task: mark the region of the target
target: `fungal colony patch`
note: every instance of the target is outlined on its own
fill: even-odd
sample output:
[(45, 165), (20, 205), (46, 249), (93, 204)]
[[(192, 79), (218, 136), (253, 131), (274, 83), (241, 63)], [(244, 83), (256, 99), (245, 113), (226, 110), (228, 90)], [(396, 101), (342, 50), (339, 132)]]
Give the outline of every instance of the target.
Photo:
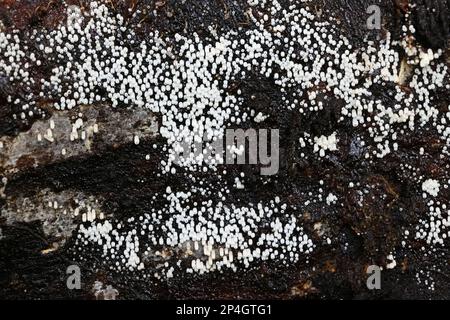
[[(107, 267), (116, 271), (136, 271), (150, 278), (166, 279), (185, 273), (203, 273), (250, 268), (259, 262), (269, 260), (289, 265), (308, 258), (321, 243), (331, 244), (335, 240), (318, 226), (321, 236), (317, 239), (298, 217), (298, 212), (315, 202), (323, 206), (342, 207), (342, 198), (331, 186), (320, 185), (318, 194), (307, 194), (302, 207), (276, 195), (263, 201), (243, 204), (235, 203), (230, 194), (237, 189), (245, 190), (248, 180), (243, 173), (235, 177), (233, 185), (220, 177), (231, 173), (217, 162), (186, 154), (181, 163), (174, 163), (183, 142), (214, 144), (228, 127), (262, 126), (271, 121), (271, 116), (249, 107), (236, 83), (245, 82), (249, 75), (268, 81), (280, 91), (276, 113), (294, 112), (305, 119), (324, 114), (332, 107), (336, 118), (330, 119), (330, 132), (316, 132), (303, 127), (295, 149), (300, 159), (320, 163), (346, 152), (369, 163), (403, 152), (402, 136), (435, 132), (440, 138), (437, 158), (448, 159), (450, 139), (450, 106), (435, 105), (433, 96), (436, 90), (450, 90), (448, 71), (442, 50), (426, 50), (415, 44), (413, 51), (409, 43), (414, 37), (414, 27), (404, 25), (404, 41), (393, 41), (389, 32), (378, 42), (367, 40), (364, 47), (356, 47), (343, 35), (332, 17), (319, 16), (307, 6), (309, 1), (290, 1), (282, 6), (278, 1), (248, 1), (248, 14), (252, 27), (240, 30), (212, 30), (209, 36), (193, 34), (164, 35), (155, 30), (145, 36), (145, 40), (127, 26), (126, 19), (101, 2), (91, 2), (80, 18), (51, 30), (40, 29), (22, 33), (15, 31), (0, 32), (0, 71), (2, 76), (26, 89), (26, 94), (9, 94), (9, 102), (22, 110), (16, 117), (23, 120), (36, 115), (46, 118), (45, 103), (58, 112), (77, 111), (81, 106), (98, 105), (149, 111), (159, 118), (159, 134), (166, 144), (158, 147), (167, 153), (154, 177), (182, 175), (190, 181), (190, 189), (180, 185), (167, 185), (165, 192), (154, 195), (146, 213), (121, 221), (112, 217), (81, 223), (77, 230), (73, 253), (82, 262), (85, 252), (92, 250), (100, 252)], [(437, 245), (445, 246), (450, 235), (448, 197), (448, 163), (442, 176), (422, 176), (419, 169), (405, 165), (402, 170), (414, 179), (417, 193), (423, 193), (427, 208), (422, 219), (408, 231), (424, 244), (423, 252)], [(341, 128), (343, 123), (351, 123), (357, 138), (352, 142), (349, 150), (344, 150), (345, 137)], [(358, 203), (366, 202), (367, 187), (350, 182), (348, 189), (359, 197)], [(75, 141), (87, 124), (75, 119), (67, 134)], [(126, 139), (138, 146), (145, 138), (144, 132), (131, 129)], [(39, 137), (55, 144), (63, 138), (55, 135), (50, 122), (48, 131), (39, 133)], [(207, 184), (192, 171), (218, 175), (217, 184)], [(397, 252), (391, 252), (385, 262), (388, 269), (396, 268)], [(426, 145), (416, 151), (425, 157), (435, 147)], [(383, 97), (373, 93), (387, 87), (393, 94)], [(93, 135), (103, 130), (87, 119)], [(412, 238), (405, 236), (403, 245), (407, 247)], [(152, 150), (148, 150), (146, 161), (152, 160)], [(38, 48), (29, 55), (30, 47)], [(72, 149), (60, 152), (73, 154)], [(215, 199), (206, 198), (214, 193)], [(259, 177), (271, 181), (270, 177)]]

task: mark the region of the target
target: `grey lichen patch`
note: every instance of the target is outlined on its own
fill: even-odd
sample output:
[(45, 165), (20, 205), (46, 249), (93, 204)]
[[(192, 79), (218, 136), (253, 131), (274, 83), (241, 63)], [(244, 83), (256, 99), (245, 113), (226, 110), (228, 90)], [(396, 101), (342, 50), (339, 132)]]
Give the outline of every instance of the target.
[(80, 192), (66, 190), (59, 193), (55, 193), (46, 189), (31, 197), (20, 196), (7, 198), (6, 206), (1, 209), (0, 217), (6, 219), (6, 224), (13, 224), (17, 222), (29, 222), (39, 220), (42, 224), (43, 230), (46, 235), (55, 240), (57, 247), (63, 245), (67, 239), (71, 237), (72, 233), (80, 222), (87, 221), (104, 220), (105, 214), (101, 209), (102, 201), (93, 196), (89, 196)]
[(41, 120), (34, 123), (30, 130), (21, 133), (15, 137), (9, 137), (5, 136), (0, 138), (1, 151), (0, 156), (0, 173), (8, 175), (26, 169), (56, 162), (73, 157), (83, 157), (113, 145), (131, 143), (137, 137), (144, 140), (158, 135), (158, 123), (152, 112), (146, 109), (128, 110), (123, 110), (119, 113), (116, 108), (106, 105), (85, 105), (74, 111), (54, 111), (49, 119)]
[(119, 294), (118, 290), (113, 287), (113, 286), (109, 285), (105, 285), (100, 281), (95, 281), (92, 288), (92, 292), (97, 300), (116, 300), (116, 299)]

